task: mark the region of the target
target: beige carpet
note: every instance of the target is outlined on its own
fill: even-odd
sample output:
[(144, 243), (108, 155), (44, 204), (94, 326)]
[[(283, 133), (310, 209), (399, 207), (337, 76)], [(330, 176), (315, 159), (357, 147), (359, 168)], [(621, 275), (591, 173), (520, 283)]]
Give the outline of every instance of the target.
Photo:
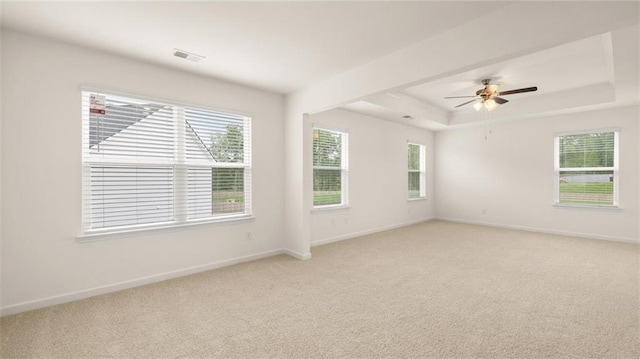
[(639, 358), (639, 249), (638, 245), (548, 235), (435, 221), (313, 248), (311, 261), (300, 261), (283, 255), (67, 304), (6, 317), (1, 320), (2, 357), (118, 358), (233, 357), (251, 358), (262, 357), (305, 358), (331, 357), (536, 358)]

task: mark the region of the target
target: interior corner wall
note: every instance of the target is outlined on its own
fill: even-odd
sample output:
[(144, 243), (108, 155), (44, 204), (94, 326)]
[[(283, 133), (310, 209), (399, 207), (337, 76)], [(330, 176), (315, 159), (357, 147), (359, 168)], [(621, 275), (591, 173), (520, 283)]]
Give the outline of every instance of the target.
[[(435, 165), (436, 169), (435, 184), (437, 191), (436, 201), (437, 217), (457, 221), (604, 239), (638, 242), (639, 188), (638, 106), (624, 107), (508, 122), (499, 122), (438, 132), (435, 137), (436, 154)], [(612, 127), (619, 127), (619, 180), (620, 210), (607, 210), (554, 207), (554, 135), (558, 133)]]
[[(2, 308), (2, 249), (2, 131), (2, 119), (3, 115), (2, 100), (2, 88), (1, 84), (3, 83), (2, 78), (2, 56), (0, 56), (0, 308)], [(2, 54), (2, 36), (3, 30), (0, 25), (0, 54)], [(0, 4), (0, 13), (2, 10)]]
[[(283, 99), (281, 95), (171, 69), (3, 29), (2, 36), (2, 173), (1, 184), (2, 242), (1, 246), (2, 296), (2, 313), (7, 314), (199, 271), (282, 252), (283, 244), (284, 138)], [(122, 92), (252, 114), (252, 134), (253, 220), (236, 224), (201, 225), (168, 232), (150, 233), (89, 243), (79, 243), (76, 239), (81, 227), (81, 98), (80, 87), (84, 84)], [(251, 232), (252, 240), (246, 240), (246, 232)]]
[[(433, 132), (383, 120), (348, 111), (336, 109), (309, 116), (309, 138), (311, 138), (311, 126), (322, 125), (344, 130), (349, 134), (348, 156), (349, 160), (348, 179), (349, 208), (325, 211), (311, 211), (311, 246), (326, 243), (428, 220), (434, 217), (433, 154)], [(408, 200), (407, 141), (424, 144), (426, 148), (426, 200)], [(307, 156), (310, 168), (312, 155)], [(311, 197), (312, 188), (307, 191)], [(311, 180), (306, 186), (312, 187)]]

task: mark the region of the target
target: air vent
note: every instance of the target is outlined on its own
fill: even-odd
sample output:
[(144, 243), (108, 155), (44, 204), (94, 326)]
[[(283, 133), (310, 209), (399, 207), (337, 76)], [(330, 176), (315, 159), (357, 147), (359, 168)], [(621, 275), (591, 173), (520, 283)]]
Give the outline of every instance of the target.
[(186, 51), (178, 49), (174, 49), (173, 54), (177, 57), (185, 59), (191, 61), (195, 62), (199, 62), (206, 58), (205, 56), (200, 55)]

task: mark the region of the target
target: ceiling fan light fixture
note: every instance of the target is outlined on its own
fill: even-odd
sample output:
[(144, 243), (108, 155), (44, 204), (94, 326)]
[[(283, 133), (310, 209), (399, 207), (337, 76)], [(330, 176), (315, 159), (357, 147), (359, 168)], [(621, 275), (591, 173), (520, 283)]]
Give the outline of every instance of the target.
[(487, 93), (491, 94), (495, 93), (500, 85), (498, 84), (490, 84), (486, 86), (486, 89)]
[(492, 111), (496, 108), (498, 104), (502, 105), (510, 101), (506, 100), (502, 96), (521, 93), (538, 91), (536, 86), (505, 91), (498, 92), (499, 84), (490, 84), (490, 79), (483, 79), (481, 82), (485, 87), (476, 91), (474, 96), (451, 96), (445, 97), (445, 99), (472, 98), (472, 100), (466, 101), (454, 107), (457, 108), (473, 103), (473, 107), (476, 111), (480, 111), (483, 107), (488, 111)]
[(489, 111), (490, 111), (494, 110), (497, 106), (497, 105), (496, 101), (492, 99), (487, 99), (489, 100), (484, 101), (484, 107)]

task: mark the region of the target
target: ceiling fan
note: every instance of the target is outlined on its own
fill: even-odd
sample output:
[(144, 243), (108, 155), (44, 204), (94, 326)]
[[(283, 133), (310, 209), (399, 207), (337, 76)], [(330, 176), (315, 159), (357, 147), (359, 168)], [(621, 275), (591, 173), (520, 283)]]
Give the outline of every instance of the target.
[(500, 85), (498, 84), (491, 84), (489, 79), (483, 79), (481, 82), (485, 87), (476, 91), (476, 96), (455, 96), (445, 97), (445, 99), (468, 98), (473, 98), (470, 100), (454, 107), (457, 108), (475, 102), (477, 102), (472, 106), (478, 111), (484, 107), (489, 111), (491, 111), (496, 108), (498, 104), (504, 104), (509, 101), (498, 96), (512, 95), (513, 94), (537, 91), (537, 87), (530, 87), (512, 90), (502, 91), (498, 92), (497, 90)]

